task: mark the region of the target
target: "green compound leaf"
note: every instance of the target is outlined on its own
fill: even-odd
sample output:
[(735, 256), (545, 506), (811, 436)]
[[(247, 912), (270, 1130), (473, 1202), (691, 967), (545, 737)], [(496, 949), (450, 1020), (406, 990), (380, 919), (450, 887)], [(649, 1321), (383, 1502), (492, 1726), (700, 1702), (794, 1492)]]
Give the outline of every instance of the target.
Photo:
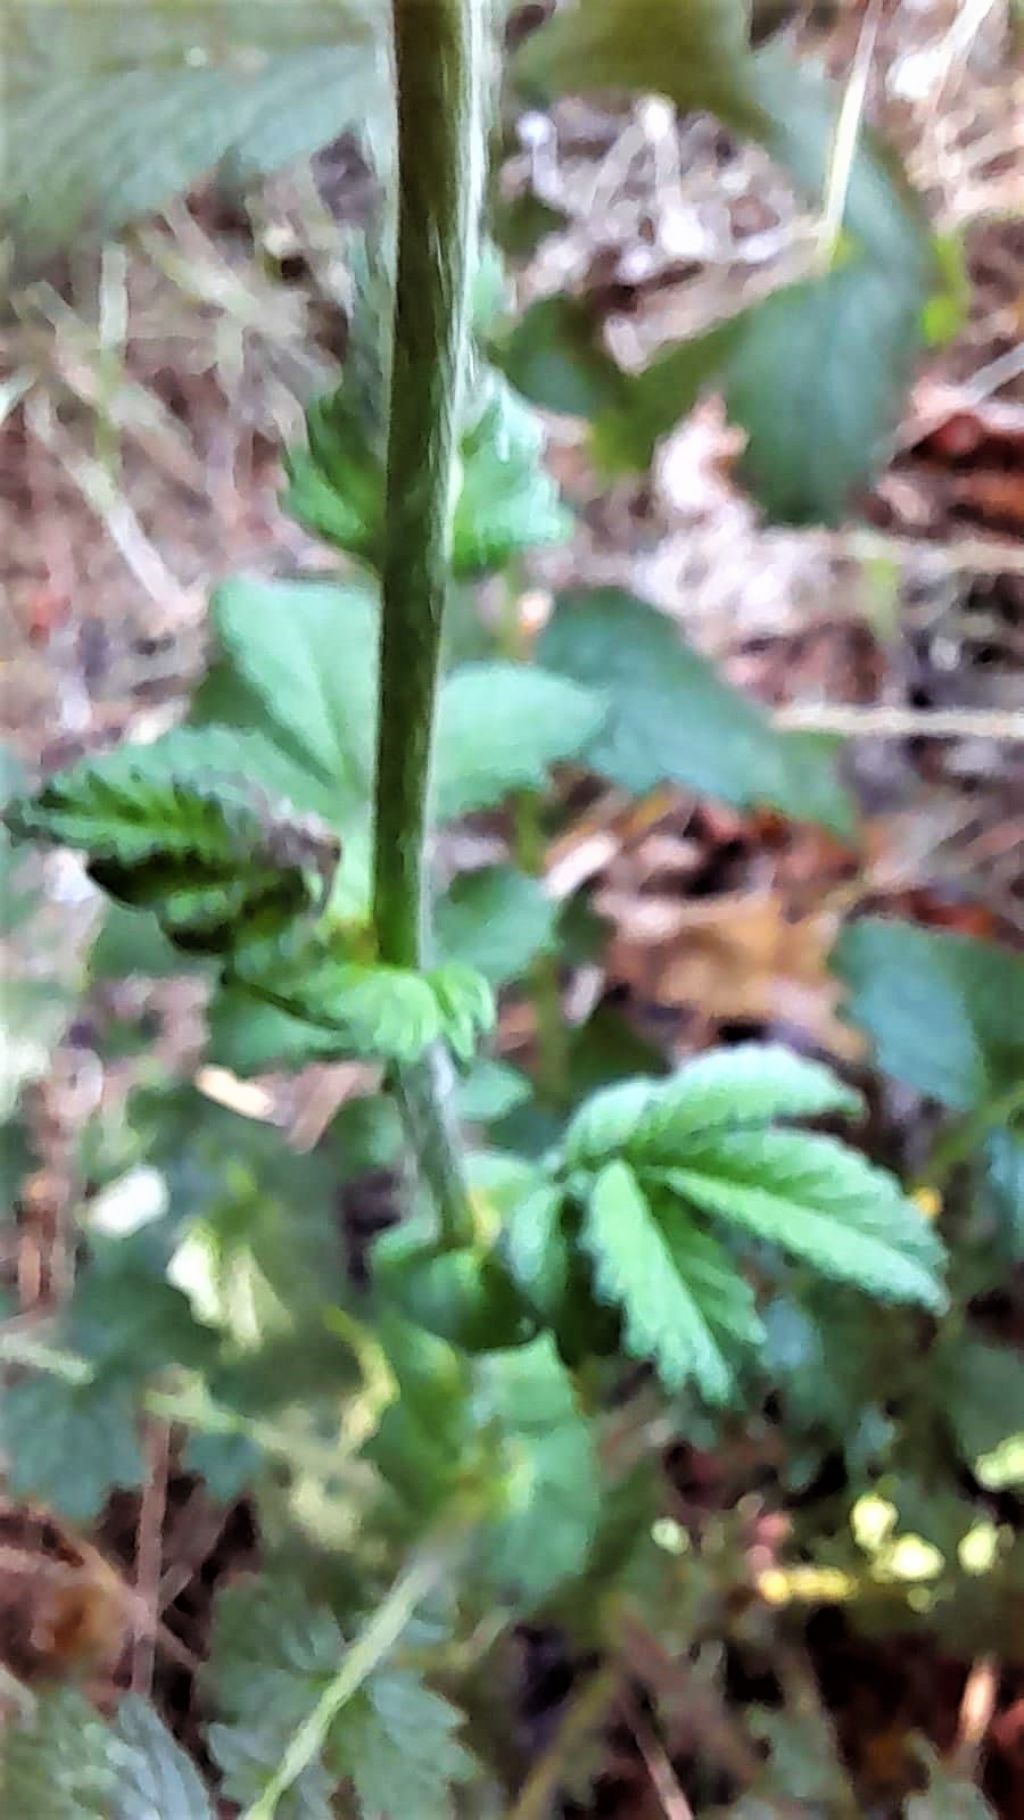
[(496, 1019), (496, 1005), (490, 985), (473, 967), (456, 961), (452, 961), (432, 970), (425, 976), (438, 1004), (442, 1037), (460, 1061), (468, 1064), (473, 1058), (481, 1037), (493, 1030)]
[(91, 875), (111, 896), (130, 905), (154, 910), (165, 932), (184, 949), (221, 952), (243, 936), (277, 929), (325, 902), (338, 857), (338, 841), (326, 825), (300, 815), (254, 780), (273, 771), (273, 757), (259, 740), (219, 730), (178, 729), (147, 747), (125, 746), (50, 777), (35, 796), (11, 804), (6, 818), (15, 836), (62, 843), (86, 852)]
[[(256, 1799), (279, 1764), (284, 1747), (336, 1675), (348, 1644), (331, 1611), (311, 1605), (298, 1586), (263, 1578), (235, 1583), (218, 1599), (207, 1683), (222, 1719), (210, 1728), (210, 1747), (224, 1775), (224, 1794), (241, 1805)], [(453, 1788), (472, 1773), (472, 1760), (454, 1735), (461, 1720), (455, 1710), (411, 1672), (385, 1667), (371, 1675), (333, 1721), (322, 1753), (301, 1775), (277, 1806), (278, 1820), (332, 1820), (339, 1784), (351, 1785), (361, 1820), (385, 1820), (394, 1811), (442, 1817), (452, 1812)]]
[(781, 1118), (811, 1118), (834, 1112), (855, 1116), (862, 1108), (861, 1096), (844, 1085), (826, 1066), (798, 1056), (781, 1046), (748, 1044), (709, 1052), (688, 1063), (656, 1092), (648, 1110), (643, 1111), (625, 1142), (633, 1160), (649, 1164), (674, 1161), (696, 1135), (722, 1128), (763, 1124)]
[(565, 1134), (564, 1149), (567, 1162), (573, 1167), (587, 1167), (601, 1164), (624, 1149), (632, 1139), (641, 1120), (650, 1107), (659, 1103), (659, 1083), (647, 1080), (625, 1080), (600, 1089), (589, 1097), (572, 1119)]
[[(228, 990), (236, 994), (239, 989), (327, 1037), (303, 1051), (297, 1030), (291, 1057), (309, 1059), (312, 1053), (340, 1057), (374, 1056), (398, 1062), (414, 1062), (434, 1042), (444, 1039), (463, 1060), (471, 1057), (479, 1037), (493, 1026), (495, 1007), (490, 987), (473, 969), (452, 962), (424, 975), (404, 969), (351, 962), (328, 934), (301, 934), (249, 945), (233, 958)], [(255, 1059), (243, 1047), (243, 1059)]]
[(455, 1735), (462, 1720), (450, 1703), (432, 1690), (414, 1673), (397, 1670), (378, 1674), (367, 1684), (366, 1697), (350, 1703), (333, 1730), (326, 1754), (332, 1771), (350, 1783), (355, 1793), (360, 1820), (389, 1820), (394, 1813), (414, 1814), (418, 1820), (450, 1820), (457, 1786), (471, 1779), (477, 1766)]
[[(882, 1300), (915, 1302), (938, 1313), (947, 1305), (938, 1278), (944, 1252), (927, 1222), (892, 1177), (831, 1137), (772, 1128), (770, 1120), (857, 1112), (861, 1101), (825, 1068), (772, 1046), (747, 1045), (699, 1057), (666, 1081), (631, 1080), (597, 1091), (568, 1125), (561, 1153), (571, 1192), (587, 1201), (581, 1239), (593, 1262), (594, 1288), (623, 1311), (625, 1343), (636, 1356), (652, 1358), (670, 1388), (693, 1376), (711, 1401), (728, 1395), (732, 1352), (763, 1343), (763, 1332), (748, 1286), (727, 1253), (693, 1216), (720, 1218), (810, 1264), (822, 1275), (853, 1283)], [(525, 1194), (508, 1219), (504, 1244), (510, 1267), (528, 1299), (549, 1318), (556, 1318), (570, 1274), (569, 1244), (553, 1194)]]
[(544, 1183), (516, 1200), (505, 1215), (502, 1236), (502, 1250), (514, 1279), (529, 1302), (548, 1321), (554, 1323), (562, 1309), (570, 1284), (571, 1258), (569, 1244), (563, 1228), (563, 1194), (559, 1188)]
[(845, 836), (851, 832), (855, 812), (836, 774), (837, 742), (814, 734), (776, 732), (764, 711), (720, 679), (711, 664), (683, 644), (677, 629), (662, 612), (616, 589), (563, 595), (540, 642), (540, 662), (602, 696), (607, 713), (583, 754), (591, 767), (634, 794), (646, 793), (666, 780), (744, 808), (766, 805), (796, 819), (815, 820)]
[[(83, 1695), (73, 1688), (43, 1688), (29, 1716), (18, 1723), (8, 1724), (0, 1735), (0, 1794), (3, 1812), (15, 1820), (33, 1815), (34, 1820), (110, 1820), (119, 1775), (111, 1757), (109, 1730)], [(201, 1808), (195, 1820), (205, 1820)]]
[(152, 1707), (134, 1694), (122, 1699), (113, 1726), (112, 1753), (118, 1761), (120, 1770), (111, 1820), (214, 1820), (214, 1808), (194, 1766)]
[(494, 866), (459, 875), (435, 907), (434, 934), (441, 951), (475, 968), (493, 987), (501, 986), (525, 973), (534, 957), (551, 949), (554, 937), (555, 908), (538, 881), (509, 867)]
[(621, 1160), (607, 1164), (597, 1176), (590, 1191), (581, 1236), (593, 1264), (594, 1285), (599, 1296), (622, 1310), (624, 1345), (635, 1358), (653, 1361), (665, 1386), (672, 1391), (692, 1379), (710, 1402), (726, 1401), (731, 1389), (731, 1373), (692, 1288), (678, 1267), (667, 1227), (659, 1221), (634, 1172)]
[(814, 1266), (823, 1275), (850, 1282), (881, 1300), (913, 1302), (941, 1314), (948, 1300), (937, 1279), (943, 1249), (915, 1205), (904, 1199), (895, 1180), (832, 1137), (774, 1130), (733, 1130), (697, 1138), (686, 1148), (685, 1161), (664, 1172), (664, 1181), (689, 1204), (731, 1222)]
[(6, 1483), (12, 1495), (44, 1502), (74, 1522), (88, 1522), (98, 1515), (110, 1491), (116, 1487), (133, 1487), (143, 1483), (145, 1467), (135, 1434), (137, 1411), (133, 1387), (117, 1377), (74, 1384), (40, 1374), (6, 1387), (0, 1407), (0, 1447), (6, 1462)]
[(479, 1422), (493, 1421), (498, 1438), (504, 1497), (503, 1513), (487, 1527), (482, 1544), (482, 1568), (500, 1594), (530, 1608), (548, 1596), (558, 1585), (581, 1572), (597, 1529), (600, 1507), (598, 1469), (590, 1431), (576, 1406), (568, 1373), (558, 1357), (550, 1335), (512, 1351), (489, 1354), (480, 1360), (476, 1408)]
[(23, 278), (81, 234), (110, 235), (134, 219), (160, 208), (218, 164), (242, 183), (308, 155), (349, 127), (376, 127), (376, 138), (386, 143), (388, 112), (387, 56), (373, 9), (357, 0), (302, 0), (255, 8), (238, 0), (213, 0), (212, 4), (87, 9), (26, 4), (9, 10), (5, 48), (9, 115), (9, 169), (15, 176), (6, 189), (3, 226), (12, 236), (16, 276)]
[(880, 1070), (961, 1113), (986, 1107), (1021, 1088), (1024, 1078), (1024, 957), (970, 937), (926, 929), (893, 919), (868, 917), (845, 928), (830, 963), (849, 991), (845, 1014), (871, 1038)]

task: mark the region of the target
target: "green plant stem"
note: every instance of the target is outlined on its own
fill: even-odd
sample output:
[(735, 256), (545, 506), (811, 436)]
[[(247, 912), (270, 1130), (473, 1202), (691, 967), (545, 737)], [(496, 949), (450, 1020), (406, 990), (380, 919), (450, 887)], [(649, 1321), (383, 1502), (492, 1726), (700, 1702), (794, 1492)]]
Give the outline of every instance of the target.
[[(423, 967), (429, 953), (429, 894), (426, 857), (434, 728), (444, 614), (449, 587), (459, 414), (468, 346), (469, 284), (474, 260), (484, 161), (482, 102), (484, 47), (483, 0), (392, 0), (398, 115), (398, 232), (387, 461), (374, 861), (374, 919), (381, 961), (406, 968)], [(436, 1056), (399, 1076), (399, 1095), (423, 1176), (434, 1195), (445, 1240), (454, 1244), (472, 1232), (459, 1148), (446, 1089), (444, 1056)]]
[(1005, 1094), (958, 1120), (939, 1138), (926, 1164), (913, 1184), (915, 1188), (944, 1189), (955, 1169), (976, 1154), (992, 1131), (1010, 1123), (1024, 1108), (1024, 1084), (1016, 1083)]
[(255, 1803), (245, 1810), (241, 1820), (272, 1820), (280, 1801), (322, 1749), (334, 1720), (396, 1645), (423, 1597), (442, 1577), (451, 1562), (451, 1541), (435, 1542), (417, 1553), (348, 1650), (338, 1672), (325, 1689), (317, 1703), (289, 1740), (278, 1768)]

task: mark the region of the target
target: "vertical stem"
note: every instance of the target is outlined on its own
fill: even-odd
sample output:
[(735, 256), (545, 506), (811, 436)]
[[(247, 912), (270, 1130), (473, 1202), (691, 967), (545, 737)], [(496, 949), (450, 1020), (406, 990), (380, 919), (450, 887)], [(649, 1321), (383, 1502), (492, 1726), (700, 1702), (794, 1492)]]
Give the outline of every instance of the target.
[[(374, 915), (381, 961), (410, 969), (422, 966), (429, 946), (429, 894), (425, 855), (442, 628), (449, 583), (452, 523), (457, 477), (457, 433), (468, 337), (469, 284), (474, 256), (483, 174), (482, 105), (484, 0), (392, 0), (397, 89), (399, 204), (387, 468), (374, 867)], [(400, 1094), (423, 1172), (438, 1203), (443, 1229), (449, 1241), (467, 1233), (470, 1223), (457, 1144), (445, 1107), (444, 1056), (435, 1056), (400, 1079)]]

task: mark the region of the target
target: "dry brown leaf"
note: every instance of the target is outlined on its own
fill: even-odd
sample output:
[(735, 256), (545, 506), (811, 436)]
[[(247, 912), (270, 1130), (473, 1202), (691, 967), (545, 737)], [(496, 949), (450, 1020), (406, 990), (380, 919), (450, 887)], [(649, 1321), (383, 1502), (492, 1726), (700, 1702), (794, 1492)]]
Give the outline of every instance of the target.
[[(774, 890), (726, 895), (682, 903), (666, 899), (646, 900), (644, 916), (638, 920), (636, 902), (630, 905), (612, 942), (608, 957), (608, 977), (626, 984), (651, 1002), (673, 1007), (695, 1007), (711, 1020), (793, 1025), (840, 1060), (857, 1060), (865, 1053), (862, 1038), (836, 1016), (841, 987), (828, 971), (827, 958), (839, 932), (839, 911), (815, 911), (794, 917), (787, 901)], [(597, 909), (614, 918), (628, 909), (605, 892), (598, 897)]]

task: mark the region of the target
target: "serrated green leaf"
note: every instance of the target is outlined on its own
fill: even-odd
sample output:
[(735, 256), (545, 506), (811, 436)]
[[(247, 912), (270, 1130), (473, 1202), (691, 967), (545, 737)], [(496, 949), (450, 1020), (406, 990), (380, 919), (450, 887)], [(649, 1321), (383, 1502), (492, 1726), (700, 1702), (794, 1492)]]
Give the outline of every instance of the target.
[[(462, 580), (502, 567), (529, 548), (564, 541), (571, 532), (572, 518), (560, 502), (557, 486), (542, 464), (544, 429), (532, 407), (514, 393), (504, 376), (481, 362), (473, 374), (460, 432), (460, 485), (454, 508), (451, 557), (453, 574)], [(306, 414), (307, 445), (288, 452), (286, 509), (305, 526), (376, 570), (381, 566), (384, 529), (385, 467), (385, 411), (384, 360), (375, 360), (369, 376), (359, 367), (330, 394), (313, 402)], [(365, 298), (356, 311), (368, 308)]]
[[(312, 1709), (343, 1658), (346, 1641), (328, 1609), (311, 1606), (297, 1585), (266, 1578), (239, 1580), (222, 1591), (216, 1603), (209, 1661), (203, 1678), (220, 1720), (208, 1728), (209, 1747), (223, 1775), (222, 1794), (243, 1806), (257, 1798), (278, 1765), (287, 1742)], [(332, 1820), (334, 1779), (318, 1758), (303, 1771), (278, 1805), (277, 1820)]]
[[(824, 197), (833, 161), (836, 124), (843, 97), (842, 86), (827, 79), (814, 59), (802, 56), (781, 41), (765, 46), (752, 59), (752, 81), (761, 116), (754, 133), (815, 204)], [(843, 231), (880, 269), (884, 268), (895, 288), (922, 288), (935, 262), (919, 195), (914, 192), (893, 150), (870, 125), (862, 122), (845, 196)]]
[(496, 1005), (491, 987), (475, 968), (460, 961), (452, 960), (432, 969), (424, 976), (435, 997), (439, 1010), (442, 1037), (463, 1064), (471, 1061), (481, 1037), (493, 1029), (496, 1016)]
[(416, 1816), (416, 1820), (451, 1820), (455, 1787), (474, 1776), (475, 1763), (454, 1734), (461, 1722), (457, 1709), (408, 1671), (385, 1671), (369, 1680), (365, 1695), (350, 1702), (333, 1728), (327, 1754), (333, 1772), (351, 1783), (358, 1803), (359, 1820), (390, 1820), (396, 1812)]
[[(480, 1036), (494, 1025), (494, 999), (488, 984), (473, 969), (453, 961), (422, 975), (406, 969), (355, 963), (331, 934), (300, 933), (277, 941), (249, 944), (232, 960), (227, 992), (215, 1008), (214, 1034), (231, 1048), (247, 1070), (275, 1051), (295, 1062), (326, 1056), (373, 1056), (401, 1062), (417, 1060), (433, 1043), (444, 1039), (461, 1059), (470, 1060)], [(260, 1017), (251, 1043), (245, 1024), (244, 996), (248, 994), (286, 1015), (287, 1023)], [(314, 1035), (307, 1041), (300, 1025), (308, 1023)]]
[(604, 717), (604, 703), (592, 691), (546, 669), (511, 663), (494, 662), (465, 665), (447, 679), (441, 695), (436, 754), (436, 795), (438, 816), (443, 820), (495, 805), (515, 789), (543, 788), (552, 764), (574, 757), (594, 735)]
[(572, 1167), (587, 1167), (621, 1151), (631, 1139), (641, 1119), (652, 1105), (657, 1103), (659, 1088), (657, 1083), (646, 1080), (628, 1080), (600, 1089), (589, 1098), (571, 1120), (564, 1141), (566, 1159)]
[(861, 1095), (845, 1086), (826, 1066), (800, 1057), (779, 1045), (747, 1044), (711, 1051), (689, 1062), (667, 1082), (659, 1086), (649, 1106), (623, 1141), (634, 1161), (649, 1164), (672, 1161), (696, 1134), (714, 1129), (762, 1124), (781, 1118), (808, 1118), (830, 1113), (856, 1114), (862, 1107)]
[(664, 1171), (664, 1180), (690, 1204), (730, 1221), (814, 1265), (820, 1273), (853, 1283), (882, 1300), (910, 1301), (941, 1314), (948, 1302), (936, 1276), (944, 1257), (941, 1245), (917, 1207), (904, 1199), (894, 1178), (834, 1139), (822, 1135), (770, 1130), (725, 1131), (694, 1139), (683, 1164)]
[(40, 1689), (31, 1712), (24, 1720), (6, 1725), (0, 1737), (0, 1791), (4, 1812), (12, 1820), (111, 1820), (111, 1804), (117, 1785), (117, 1771), (111, 1760), (109, 1732), (97, 1713), (78, 1690), (69, 1687)]
[(561, 1189), (544, 1183), (517, 1199), (503, 1221), (502, 1250), (513, 1276), (530, 1303), (549, 1321), (554, 1322), (563, 1305), (570, 1283), (570, 1249), (562, 1226), (563, 1198)]
[(135, 6), (116, 22), (97, 9), (62, 8), (25, 4), (12, 10), (6, 72), (10, 89), (10, 169), (17, 175), (5, 198), (4, 225), (13, 238), (16, 270), (21, 277), (82, 234), (110, 234), (137, 217), (159, 208), (219, 163), (232, 165), (236, 180), (248, 181), (312, 152), (351, 125), (387, 119), (387, 62), (372, 10), (354, 0), (331, 5), (298, 3), (259, 8), (219, 0), (213, 5)]
[(632, 1356), (653, 1362), (666, 1388), (676, 1391), (692, 1378), (709, 1402), (726, 1400), (732, 1387), (729, 1369), (687, 1282), (680, 1275), (666, 1228), (659, 1222), (633, 1171), (621, 1160), (607, 1164), (598, 1174), (589, 1195), (580, 1237), (592, 1260), (595, 1289), (601, 1297), (622, 1310), (624, 1342)]
[(115, 1753), (120, 1765), (111, 1820), (214, 1820), (214, 1807), (191, 1760), (173, 1738), (156, 1712), (143, 1699), (130, 1694), (120, 1702), (112, 1729)]
[(667, 780), (745, 808), (765, 804), (797, 819), (815, 820), (844, 835), (853, 825), (853, 808), (836, 774), (836, 742), (814, 735), (777, 732), (761, 709), (723, 682), (709, 663), (683, 644), (677, 629), (663, 613), (617, 589), (604, 589), (561, 596), (537, 651), (544, 665), (600, 693), (606, 709), (602, 725), (584, 749), (585, 760), (596, 770), (635, 794), (644, 794)]
[(221, 730), (178, 729), (149, 746), (126, 746), (51, 776), (34, 796), (11, 804), (6, 820), (18, 838), (58, 842), (85, 851), (93, 878), (111, 895), (127, 904), (153, 909), (170, 938), (185, 948), (218, 951), (239, 938), (241, 932), (277, 929), (325, 900), (338, 858), (338, 843), (326, 825), (303, 817), (251, 779), (269, 771), (273, 762), (258, 737)]
[(530, 548), (564, 542), (572, 531), (572, 518), (560, 501), (557, 486), (543, 465), (544, 431), (533, 408), (515, 394), (503, 376), (485, 367), (479, 373), (472, 418), (464, 430), (461, 444), (462, 482), (454, 517), (452, 562), (455, 575), (472, 576), (502, 568)]
[(597, 1465), (591, 1435), (576, 1406), (569, 1377), (548, 1334), (514, 1351), (489, 1354), (480, 1361), (476, 1407), (479, 1421), (494, 1421), (501, 1444), (504, 1502), (502, 1514), (487, 1526), (482, 1545), (484, 1571), (500, 1592), (529, 1607), (542, 1601), (562, 1582), (581, 1572), (599, 1523), (600, 1495)]
[(509, 867), (494, 866), (459, 875), (434, 909), (434, 935), (440, 951), (473, 967), (495, 986), (501, 986), (523, 974), (537, 954), (551, 948), (554, 930), (554, 907), (538, 881)]
[(233, 958), (231, 982), (290, 1015), (337, 1036), (336, 1056), (381, 1056), (396, 1061), (414, 1061), (444, 1033), (444, 1009), (427, 977), (399, 968), (360, 965), (338, 956), (329, 938), (311, 937), (252, 944)]
[[(923, 341), (922, 318), (927, 282), (880, 265), (857, 250), (825, 275), (784, 287), (691, 340), (662, 352), (640, 373), (625, 375), (604, 351), (577, 304), (536, 303), (498, 349), (498, 355), (536, 403), (593, 419), (592, 445), (599, 465), (611, 474), (648, 467), (658, 442), (686, 417), (706, 390), (722, 393), (731, 422), (746, 433), (737, 473), (771, 520), (786, 523), (837, 523), (885, 457)], [(584, 375), (569, 376), (580, 359)]]
[(651, 1198), (677, 1272), (685, 1284), (701, 1315), (727, 1359), (737, 1347), (760, 1347), (765, 1339), (764, 1326), (757, 1312), (753, 1290), (725, 1249), (714, 1236), (700, 1229), (689, 1218), (681, 1218), (678, 1206), (661, 1202), (655, 1192)]
[(1024, 1083), (1024, 958), (974, 938), (926, 929), (894, 919), (867, 917), (845, 928), (830, 963), (849, 991), (845, 1014), (871, 1038), (880, 1070), (959, 1112), (981, 1108)]
[(96, 1517), (113, 1487), (135, 1487), (144, 1480), (145, 1467), (135, 1434), (136, 1408), (132, 1387), (116, 1378), (74, 1384), (40, 1374), (6, 1387), (0, 1407), (0, 1446), (6, 1461), (6, 1482), (11, 1494), (44, 1502), (75, 1522), (87, 1522)]
[[(312, 1605), (297, 1585), (265, 1579), (238, 1582), (223, 1592), (217, 1604), (207, 1682), (224, 1720), (209, 1728), (212, 1751), (225, 1776), (224, 1793), (241, 1804), (257, 1798), (279, 1763), (282, 1751), (339, 1670), (348, 1645), (340, 1627), (327, 1607)], [(329, 1820), (335, 1809), (332, 1797), (340, 1782), (351, 1782), (359, 1802), (360, 1820), (389, 1820), (398, 1799), (417, 1801), (408, 1811), (432, 1816), (451, 1813), (451, 1788), (469, 1775), (473, 1762), (453, 1735), (460, 1721), (454, 1709), (413, 1673), (384, 1666), (372, 1674), (332, 1721), (322, 1753), (303, 1772), (276, 1806), (277, 1820)]]

